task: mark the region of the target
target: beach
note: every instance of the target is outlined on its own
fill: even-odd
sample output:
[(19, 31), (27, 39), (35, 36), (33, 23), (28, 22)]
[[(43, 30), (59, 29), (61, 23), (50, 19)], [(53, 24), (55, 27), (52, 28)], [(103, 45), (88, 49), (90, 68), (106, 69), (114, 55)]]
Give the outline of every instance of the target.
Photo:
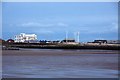
[(114, 50), (72, 50), (54, 49), (21, 49), (19, 50), (4, 50), (2, 51), (3, 61), (3, 78), (117, 78), (118, 76), (118, 51)]
[(19, 50), (3, 50), (3, 56), (6, 55), (22, 55), (20, 56), (24, 55), (22, 56), (27, 55), (53, 55), (51, 56), (56, 55), (72, 55), (87, 54), (118, 54), (118, 50), (91, 50), (87, 49), (89, 50), (79, 49), (74, 49), (76, 50), (72, 49), (67, 50), (65, 49), (38, 49), (24, 48), (26, 49), (23, 48)]

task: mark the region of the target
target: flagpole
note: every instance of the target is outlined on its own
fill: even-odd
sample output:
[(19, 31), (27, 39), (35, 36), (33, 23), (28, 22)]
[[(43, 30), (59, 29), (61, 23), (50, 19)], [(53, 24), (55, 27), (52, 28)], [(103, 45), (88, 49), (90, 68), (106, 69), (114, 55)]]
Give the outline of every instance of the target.
[(67, 43), (68, 35), (68, 31), (66, 31), (66, 41)]

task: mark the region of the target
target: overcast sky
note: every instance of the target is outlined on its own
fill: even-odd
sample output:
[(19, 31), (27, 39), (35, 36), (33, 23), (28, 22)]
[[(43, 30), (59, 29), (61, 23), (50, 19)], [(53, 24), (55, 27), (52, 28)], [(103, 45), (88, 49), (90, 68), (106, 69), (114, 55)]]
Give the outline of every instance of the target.
[(2, 5), (2, 9), (3, 9), (2, 13), (3, 13), (2, 19), (3, 27), (3, 39), (15, 38), (14, 37), (14, 35), (22, 33), (33, 33), (37, 34), (39, 40), (45, 40), (43, 39), (50, 40), (61, 40), (65, 38), (65, 32), (68, 31), (68, 37), (71, 38), (75, 38), (74, 34), (76, 33), (74, 32), (80, 32), (80, 41), (84, 42), (88, 41), (92, 41), (96, 39), (103, 39), (114, 40), (118, 38), (118, 13), (118, 3), (116, 2), (70, 2), (57, 2), (59, 3), (51, 2), (47, 3), (41, 2), (21, 2), (23, 3), (17, 2), (7, 2), (9, 3), (4, 2)]

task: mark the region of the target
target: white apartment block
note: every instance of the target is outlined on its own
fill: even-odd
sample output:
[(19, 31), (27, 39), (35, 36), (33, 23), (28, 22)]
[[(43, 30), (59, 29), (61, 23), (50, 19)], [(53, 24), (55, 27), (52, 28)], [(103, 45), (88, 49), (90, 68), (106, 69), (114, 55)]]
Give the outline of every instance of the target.
[(37, 40), (37, 35), (33, 34), (29, 34), (21, 33), (19, 35), (15, 35), (15, 42), (22, 42), (34, 40)]

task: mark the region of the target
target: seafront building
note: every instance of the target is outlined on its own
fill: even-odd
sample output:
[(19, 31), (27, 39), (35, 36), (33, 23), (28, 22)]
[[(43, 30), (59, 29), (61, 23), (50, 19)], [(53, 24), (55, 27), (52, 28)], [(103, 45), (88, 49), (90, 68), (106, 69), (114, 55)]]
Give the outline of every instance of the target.
[(33, 34), (29, 34), (21, 33), (19, 35), (15, 35), (15, 42), (26, 42), (33, 41), (37, 40), (37, 35)]
[(120, 40), (95, 40), (92, 42), (87, 42), (87, 44), (92, 45), (102, 45), (100, 44), (105, 45), (115, 45), (113, 44), (117, 45), (115, 44), (120, 44)]
[(74, 40), (76, 39), (64, 39), (66, 40), (62, 40), (61, 43), (66, 44), (80, 44)]
[(112, 44), (120, 44), (120, 40), (107, 40), (107, 43)]

